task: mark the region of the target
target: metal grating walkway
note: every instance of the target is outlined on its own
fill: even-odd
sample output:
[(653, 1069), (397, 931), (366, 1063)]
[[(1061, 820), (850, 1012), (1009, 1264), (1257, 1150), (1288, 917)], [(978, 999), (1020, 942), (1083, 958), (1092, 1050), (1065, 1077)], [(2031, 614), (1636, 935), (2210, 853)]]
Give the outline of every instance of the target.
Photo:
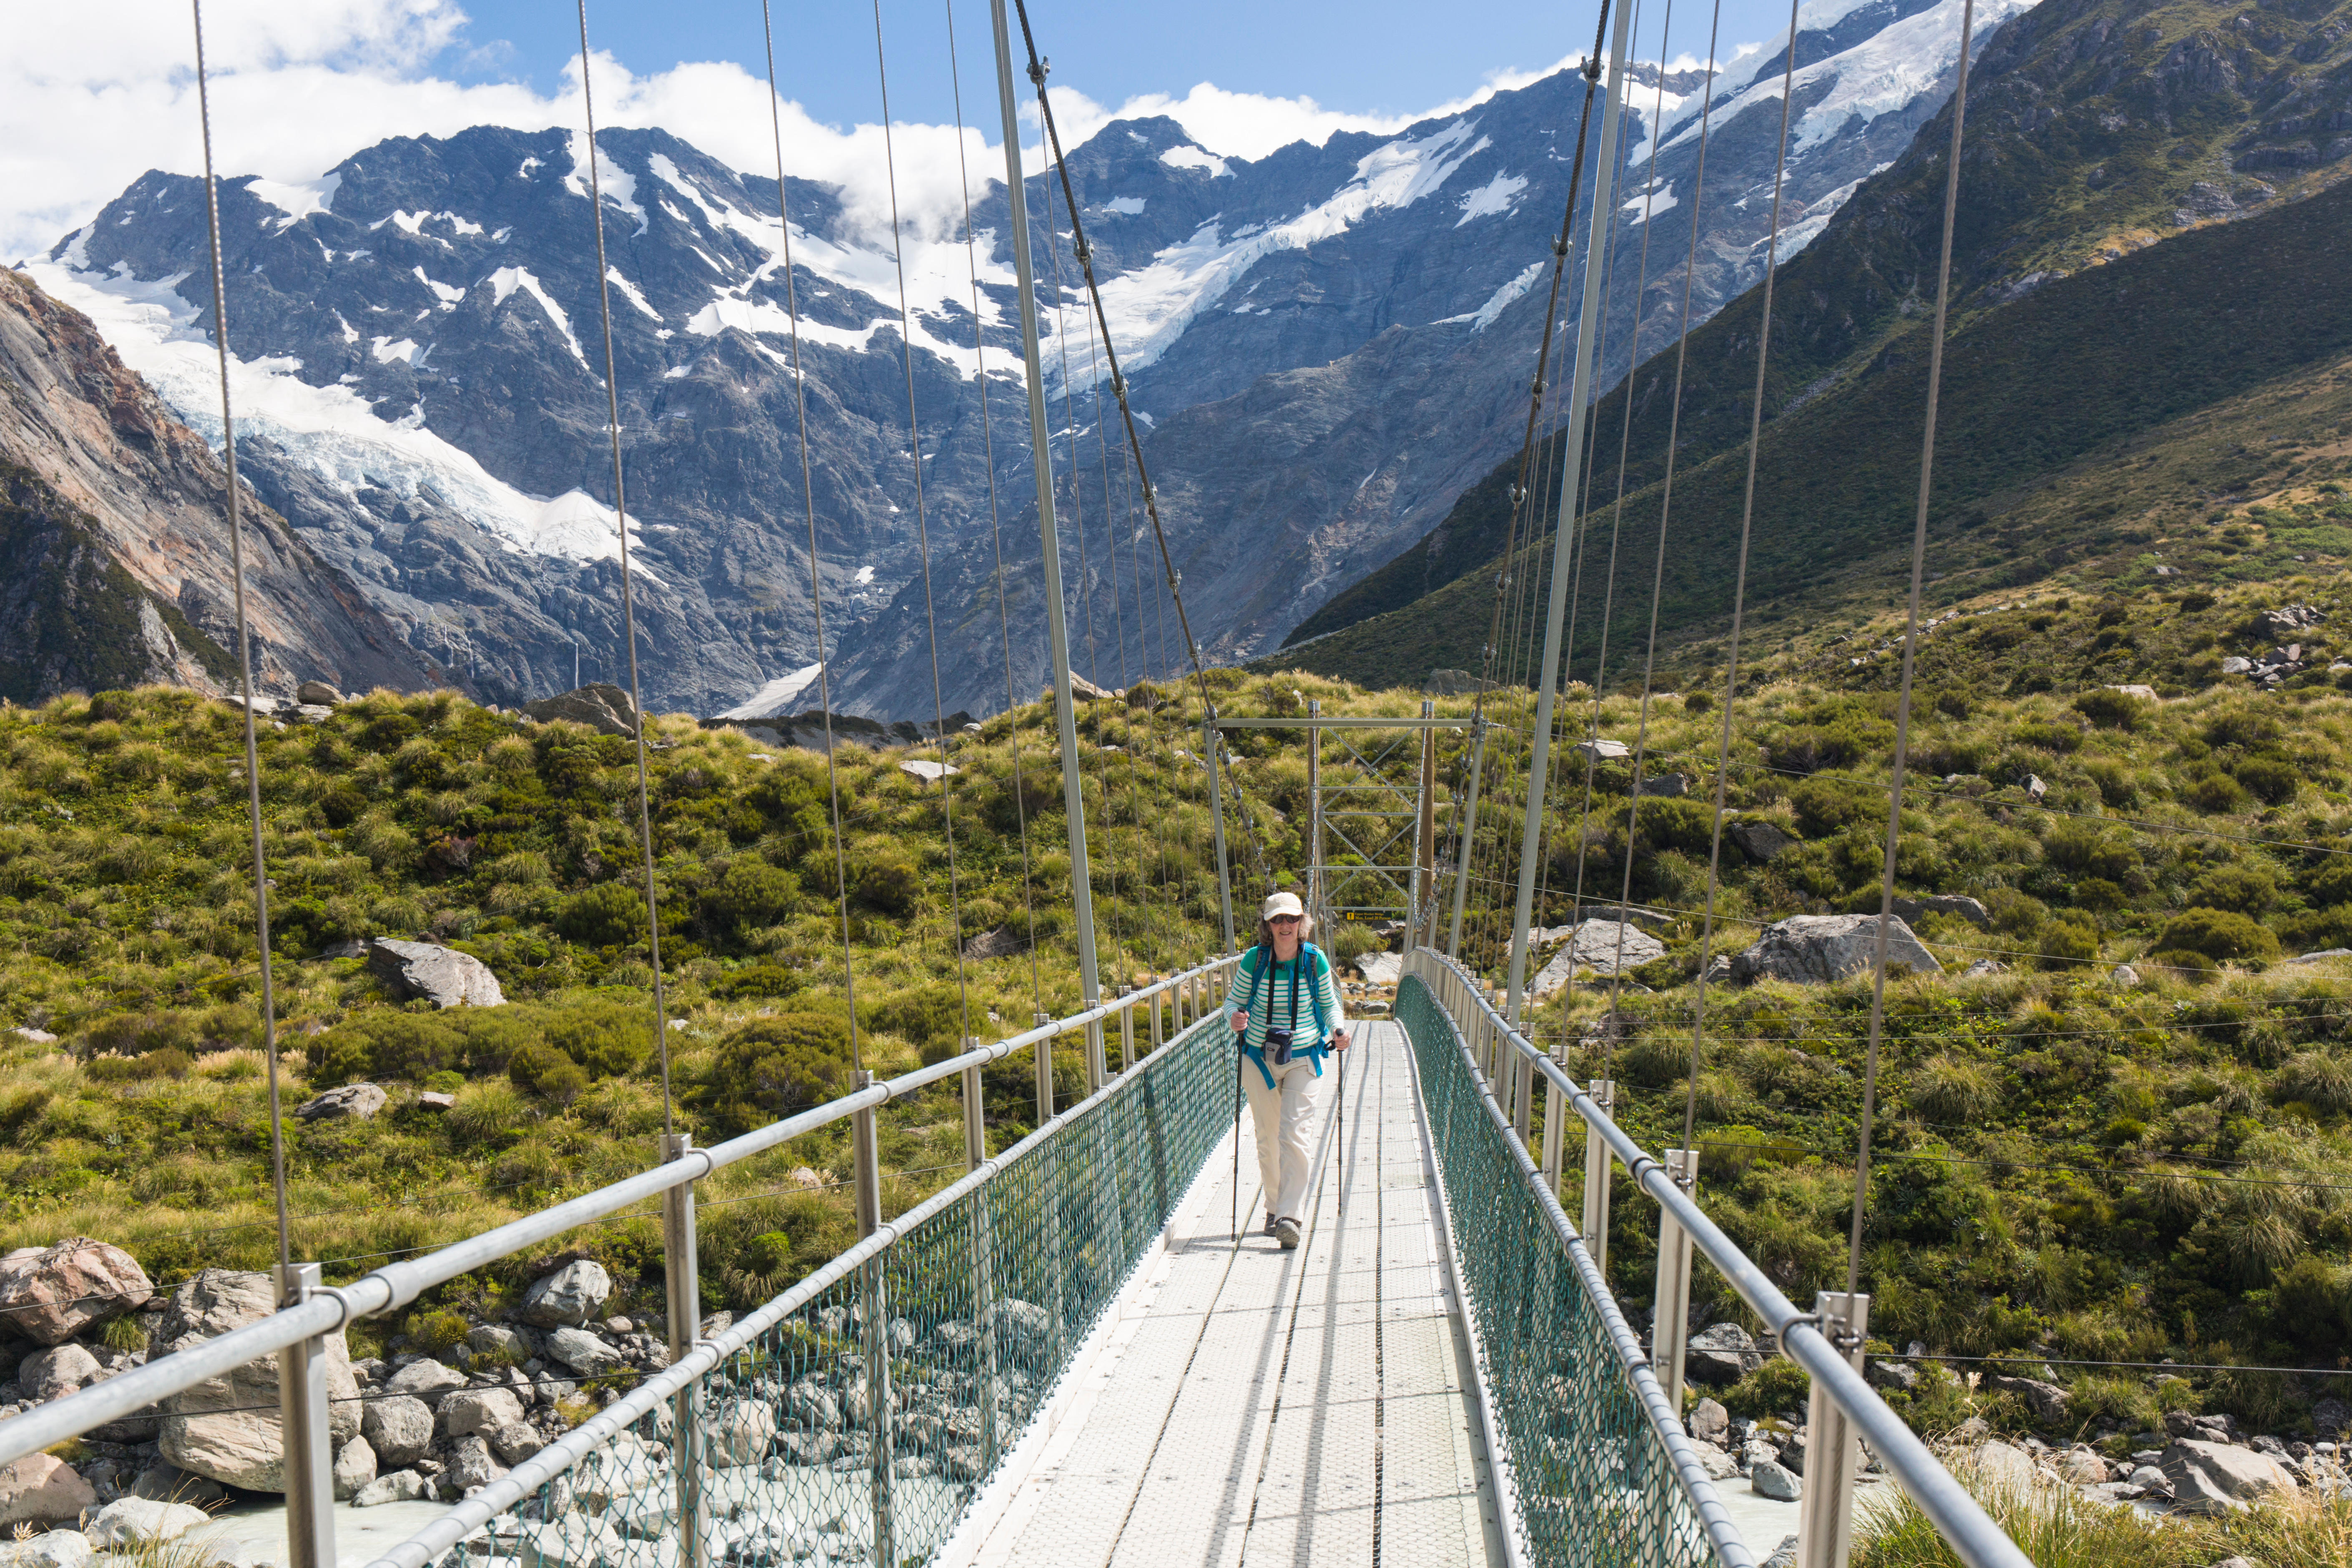
[(1335, 1121), (1336, 1070), (1324, 1079), (1320, 1170), (1303, 1246), (1288, 1255), (1265, 1235), (1248, 1117), (1241, 1123), (1243, 1242), (1231, 1242), (1231, 1150), (1218, 1150), (1205, 1179), (1171, 1226), (1168, 1248), (1110, 1333), (1072, 1408), (980, 1541), (975, 1563), (984, 1565), (1140, 1565), (1214, 1568), (1244, 1563), (1501, 1564), (1504, 1561), (1463, 1322), (1444, 1274), (1406, 1037), (1393, 1022), (1361, 1023), (1347, 1075), (1344, 1138)]

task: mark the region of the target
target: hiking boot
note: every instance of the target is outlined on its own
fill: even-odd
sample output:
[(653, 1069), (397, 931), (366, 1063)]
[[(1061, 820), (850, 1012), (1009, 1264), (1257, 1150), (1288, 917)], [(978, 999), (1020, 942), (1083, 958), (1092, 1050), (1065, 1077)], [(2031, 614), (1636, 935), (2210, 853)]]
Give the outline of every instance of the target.
[(1299, 1246), (1301, 1236), (1301, 1227), (1296, 1219), (1284, 1215), (1274, 1222), (1273, 1232), (1285, 1250), (1296, 1249)]
[(1276, 1237), (1278, 1222), (1276, 1216), (1270, 1213), (1266, 1216), (1263, 1233), (1269, 1237)]

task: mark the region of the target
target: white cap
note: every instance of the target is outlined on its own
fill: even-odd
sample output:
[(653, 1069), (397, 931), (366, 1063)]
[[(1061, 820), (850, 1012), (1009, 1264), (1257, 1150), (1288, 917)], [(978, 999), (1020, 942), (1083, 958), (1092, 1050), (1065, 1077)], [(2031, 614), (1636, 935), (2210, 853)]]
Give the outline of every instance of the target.
[(1277, 915), (1304, 916), (1303, 905), (1296, 894), (1286, 891), (1276, 891), (1266, 898), (1261, 907), (1261, 919), (1269, 920)]

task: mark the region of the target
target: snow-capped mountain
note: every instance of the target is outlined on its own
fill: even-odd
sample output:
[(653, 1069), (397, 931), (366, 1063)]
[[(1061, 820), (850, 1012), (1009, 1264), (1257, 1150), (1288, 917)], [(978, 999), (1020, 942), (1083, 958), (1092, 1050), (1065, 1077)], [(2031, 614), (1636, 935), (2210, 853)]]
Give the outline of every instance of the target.
[[(992, 575), (1001, 539), (1013, 603), (1016, 690), (1034, 690), (1043, 672), (1035, 530), (1002, 185), (976, 192), (972, 244), (957, 223), (876, 227), (831, 188), (791, 182), (791, 259), (807, 382), (807, 492), (774, 179), (729, 168), (658, 130), (599, 136), (614, 366), (648, 700), (714, 713), (779, 692), (804, 704), (815, 646), (806, 539), (814, 514), (836, 703), (883, 717), (929, 712), (932, 692), (917, 521), (929, 532), (945, 707), (992, 710), (1006, 690)], [(1567, 71), (1385, 138), (1346, 133), (1252, 161), (1216, 157), (1167, 119), (1113, 122), (1072, 153), (1070, 167), (1197, 636), (1212, 658), (1247, 658), (1419, 535), (1518, 440), (1584, 83)], [(497, 699), (616, 675), (623, 660), (600, 299), (585, 152), (576, 132), (480, 130), (366, 148), (309, 188), (238, 179), (222, 193), (240, 457), (257, 489), (427, 657)], [(1669, 332), (1696, 205), (1701, 234), (1693, 315), (1709, 314), (1759, 274), (1780, 57), (1770, 47), (1716, 79), (1704, 203), (1692, 202), (1700, 77), (1643, 70), (1629, 100), (1605, 383), (1632, 361), (1632, 302), (1644, 298), (1643, 354)], [(1784, 250), (1801, 244), (1948, 94), (1960, 2), (1816, 0), (1802, 12)], [(196, 429), (218, 437), (201, 185), (151, 173), (27, 269), (46, 289), (90, 314), (120, 353)], [(1163, 662), (1151, 546), (1100, 409), (1101, 356), (1079, 309), (1045, 316), (1074, 644), (1108, 685)], [(1056, 213), (1040, 293), (1080, 301), (1066, 215)], [(1042, 238), (1058, 189), (1037, 178), (1027, 195)], [(1979, 10), (1979, 38), (2019, 0), (1991, 0)]]

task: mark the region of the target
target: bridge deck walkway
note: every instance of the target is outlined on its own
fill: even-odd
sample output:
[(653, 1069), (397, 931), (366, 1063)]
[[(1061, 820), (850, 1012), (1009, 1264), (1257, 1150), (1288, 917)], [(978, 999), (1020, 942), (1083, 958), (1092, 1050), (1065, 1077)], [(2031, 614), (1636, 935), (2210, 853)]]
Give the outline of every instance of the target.
[(1441, 1262), (1433, 1173), (1424, 1153), (1409, 1048), (1399, 1025), (1368, 1021), (1349, 1055), (1343, 1132), (1336, 1072), (1326, 1072), (1316, 1141), (1320, 1170), (1301, 1247), (1286, 1255), (1265, 1235), (1248, 1117), (1241, 1130), (1241, 1244), (1231, 1239), (1231, 1150), (1223, 1149), (1170, 1232), (1169, 1246), (1086, 1374), (1089, 1382), (981, 1542), (977, 1563), (1227, 1568), (1245, 1563), (1412, 1563), (1415, 1568), (1482, 1567), (1505, 1561), (1476, 1409), (1465, 1326)]

